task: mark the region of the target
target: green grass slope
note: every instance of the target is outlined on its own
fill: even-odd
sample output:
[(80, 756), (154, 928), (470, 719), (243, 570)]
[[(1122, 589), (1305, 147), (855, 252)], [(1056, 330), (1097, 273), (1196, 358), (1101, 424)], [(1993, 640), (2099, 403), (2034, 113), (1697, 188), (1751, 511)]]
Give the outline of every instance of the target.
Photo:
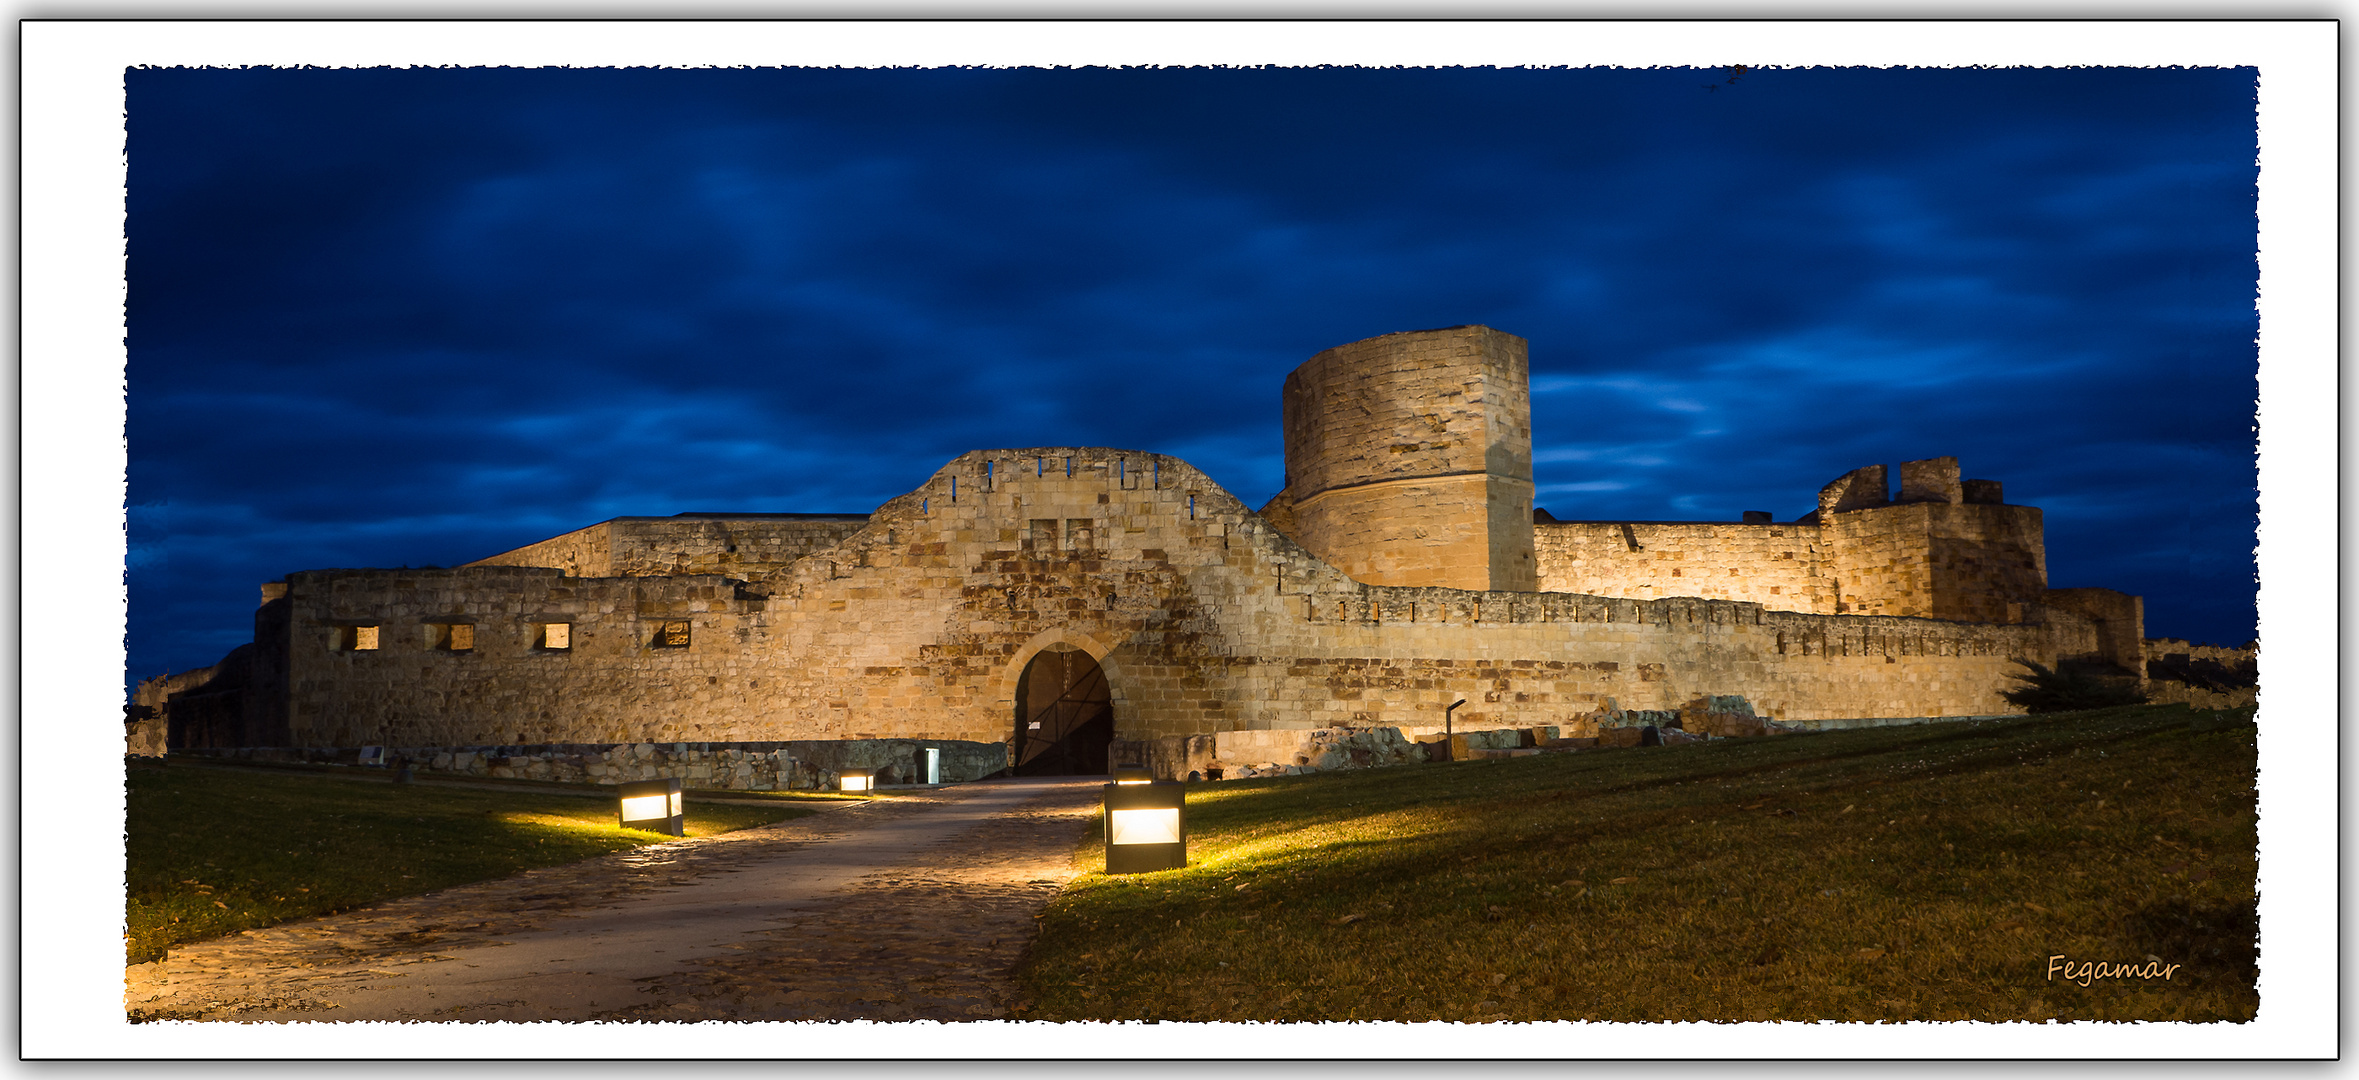
[[(553, 865), (669, 839), (659, 834), (619, 828), (612, 799), (367, 781), (335, 775), (179, 766), (128, 769), (126, 951), (132, 964), (161, 957), (169, 946)], [(685, 830), (694, 837), (816, 813), (809, 808), (700, 804), (690, 799)]]
[[(1086, 875), (1052, 905), (1022, 972), (1034, 1019), (1311, 1020), (2247, 1020), (2255, 1011), (2255, 734), (2248, 711), (2219, 719), (2178, 706), (2141, 706), (1998, 721), (1874, 729), (1198, 785), (1189, 790), (1190, 867), (1128, 878)], [(2062, 962), (2128, 964), (2154, 976), (2071, 979), (2049, 972)], [(1078, 856), (1100, 869), (1102, 848)]]

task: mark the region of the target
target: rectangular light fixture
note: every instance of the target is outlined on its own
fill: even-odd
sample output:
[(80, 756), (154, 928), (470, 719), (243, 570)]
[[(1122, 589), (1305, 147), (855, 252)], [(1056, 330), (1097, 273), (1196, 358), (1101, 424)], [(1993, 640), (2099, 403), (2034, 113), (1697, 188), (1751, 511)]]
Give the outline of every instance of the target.
[(872, 793), (875, 786), (875, 770), (867, 769), (848, 769), (840, 772), (839, 787), (841, 791), (848, 793)]
[(1163, 781), (1132, 783), (1119, 781), (1103, 785), (1103, 798), (1107, 842), (1106, 873), (1113, 874), (1139, 873), (1181, 868), (1186, 865), (1185, 784)]
[(1132, 764), (1123, 764), (1115, 767), (1113, 771), (1114, 783), (1124, 785), (1146, 784), (1153, 782), (1153, 775), (1143, 766)]
[(624, 783), (617, 786), (619, 816), (621, 827), (662, 833), (673, 836), (684, 836), (684, 808), (682, 780), (675, 778)]
[(1181, 840), (1180, 811), (1176, 808), (1137, 808), (1111, 812), (1109, 819), (1109, 842), (1117, 845), (1140, 844), (1176, 844)]

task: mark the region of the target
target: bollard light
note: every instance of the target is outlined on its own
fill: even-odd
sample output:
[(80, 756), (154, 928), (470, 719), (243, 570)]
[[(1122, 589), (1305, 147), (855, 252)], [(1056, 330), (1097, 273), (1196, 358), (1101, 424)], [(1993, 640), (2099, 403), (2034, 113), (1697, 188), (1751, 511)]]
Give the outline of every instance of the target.
[(637, 829), (684, 837), (684, 815), (682, 781), (676, 778), (622, 783), (618, 787), (620, 824), (625, 828)]
[(1117, 765), (1113, 771), (1114, 783), (1124, 785), (1145, 784), (1153, 782), (1153, 776), (1144, 766), (1133, 764)]
[(1117, 783), (1103, 785), (1107, 848), (1106, 873), (1113, 874), (1139, 873), (1181, 868), (1187, 864), (1184, 813), (1185, 785), (1177, 782)]
[(840, 772), (839, 787), (842, 792), (851, 793), (872, 793), (875, 785), (875, 770), (865, 769), (848, 769)]

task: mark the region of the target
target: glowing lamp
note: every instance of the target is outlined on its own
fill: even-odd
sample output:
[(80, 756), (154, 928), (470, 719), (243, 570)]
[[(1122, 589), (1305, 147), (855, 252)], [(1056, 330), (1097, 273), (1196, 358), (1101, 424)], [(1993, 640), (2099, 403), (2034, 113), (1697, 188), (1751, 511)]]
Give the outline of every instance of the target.
[(682, 780), (675, 778), (623, 783), (618, 786), (620, 823), (622, 827), (662, 833), (673, 836), (684, 836), (684, 818)]
[(1123, 764), (1115, 767), (1113, 771), (1114, 783), (1124, 785), (1146, 784), (1153, 782), (1153, 776), (1144, 766), (1132, 764)]
[(1131, 783), (1120, 781), (1103, 786), (1107, 849), (1107, 874), (1141, 873), (1185, 867), (1187, 859), (1184, 814), (1185, 784), (1162, 781)]
[(867, 769), (850, 769), (841, 771), (839, 785), (841, 791), (848, 793), (872, 793), (875, 786), (875, 770)]

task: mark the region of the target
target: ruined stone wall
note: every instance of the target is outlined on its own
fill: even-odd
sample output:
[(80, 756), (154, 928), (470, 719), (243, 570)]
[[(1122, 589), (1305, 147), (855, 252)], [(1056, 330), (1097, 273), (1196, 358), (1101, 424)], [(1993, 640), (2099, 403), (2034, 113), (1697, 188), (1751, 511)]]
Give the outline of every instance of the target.
[(1534, 528), (1540, 590), (1642, 599), (1682, 596), (1752, 602), (1773, 610), (1832, 614), (1832, 594), (1822, 570), (1824, 552), (1818, 526), (1808, 524), (1593, 522), (1537, 523)]
[(219, 676), (224, 664), (215, 665), (144, 679), (135, 685), (131, 702), (140, 717), (162, 716), (172, 695), (192, 691), (211, 683)]
[(2251, 706), (2257, 699), (2258, 653), (2256, 645), (2229, 647), (2193, 644), (2183, 639), (2160, 638), (2143, 641), (2143, 670), (2149, 681), (2144, 685), (2151, 703), (2184, 703), (2200, 709), (2227, 709)]
[(2143, 631), (2143, 598), (2103, 588), (2047, 589), (2043, 598), (2050, 611), (2046, 617), (2061, 624), (2073, 621), (2074, 616), (2087, 621), (2087, 631), (2076, 630), (2070, 640), (2074, 649), (2059, 653), (2065, 656), (2096, 655), (2141, 678), (2145, 676), (2146, 646)]
[(1537, 582), (1531, 539), (1532, 486), (1527, 346), (1523, 339), (1478, 325), (1386, 335), (1323, 351), (1288, 375), (1283, 395), (1291, 537), (1356, 580), (1387, 584), (1530, 590)]
[(162, 757), (167, 751), (167, 734), (165, 722), (159, 718), (129, 722), (125, 726), (126, 756), (141, 757)]
[[(1434, 725), (1450, 700), (1468, 698), (1455, 723), (1468, 730), (1556, 724), (1601, 708), (1676, 709), (1703, 695), (1742, 695), (1767, 715), (1798, 720), (2004, 714), (2010, 658), (2054, 659), (2049, 627), (1782, 613), (1751, 603), (1365, 585), (1309, 554), (1195, 470), (1172, 458), (1103, 449), (1047, 448), (968, 453), (882, 509), (858, 532), (779, 573), (748, 582), (714, 576), (570, 578), (546, 568), (310, 572), (289, 576), (293, 718), (299, 745), (464, 745), (924, 738), (1000, 743), (1013, 732), (1016, 684), (1030, 658), (1049, 648), (1082, 648), (1106, 669), (1118, 738), (1141, 739), (1243, 730)], [(569, 649), (536, 645), (540, 626), (569, 623)], [(362, 623), (379, 626), (378, 650), (351, 650), (349, 633)], [(449, 650), (449, 625), (472, 618), (472, 649)], [(658, 643), (669, 621), (690, 623), (686, 646)]]
[(613, 521), (593, 525), (546, 540), (466, 564), (471, 567), (496, 566), (556, 568), (569, 576), (598, 578), (616, 576), (614, 554)]
[(747, 579), (777, 573), (814, 551), (829, 547), (865, 526), (865, 516), (838, 517), (622, 517), (466, 565), (475, 566), (532, 566), (560, 568), (573, 576), (596, 577), (714, 574)]
[(2257, 661), (2258, 649), (2254, 645), (2238, 646), (2219, 646), (2204, 644), (2191, 644), (2188, 640), (2171, 638), (2148, 638), (2143, 643), (2144, 656), (2151, 661), (2175, 655), (2187, 659), (2207, 660), (2233, 667)]

